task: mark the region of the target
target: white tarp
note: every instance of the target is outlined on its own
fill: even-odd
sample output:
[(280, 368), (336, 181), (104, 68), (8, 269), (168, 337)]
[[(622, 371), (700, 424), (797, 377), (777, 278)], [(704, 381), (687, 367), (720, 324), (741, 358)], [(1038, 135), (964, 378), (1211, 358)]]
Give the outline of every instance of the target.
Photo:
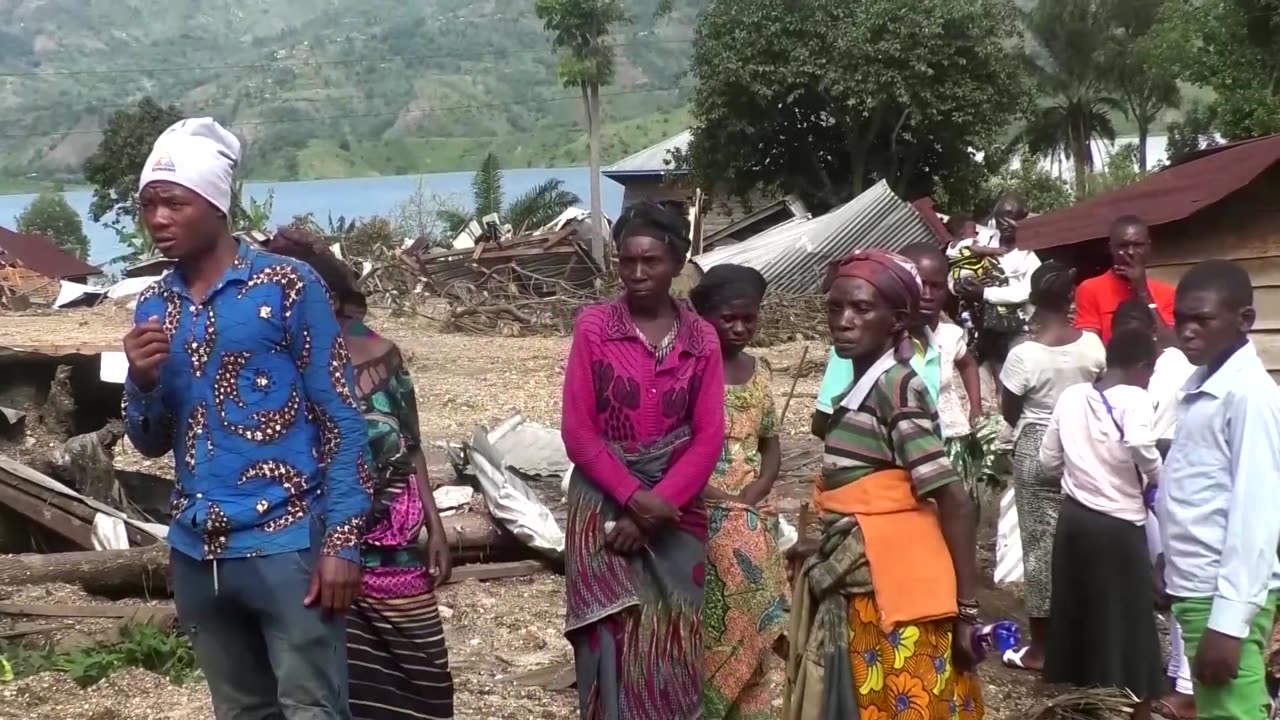
[(106, 289), (93, 287), (88, 285), (62, 280), (60, 284), (59, 292), (53, 303), (53, 308), (61, 308), (89, 296), (100, 296), (106, 293)]

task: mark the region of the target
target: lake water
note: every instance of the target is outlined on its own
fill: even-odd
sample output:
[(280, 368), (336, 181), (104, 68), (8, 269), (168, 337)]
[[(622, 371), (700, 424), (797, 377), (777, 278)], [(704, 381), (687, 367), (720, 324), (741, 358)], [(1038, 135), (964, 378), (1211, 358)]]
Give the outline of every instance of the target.
[[(385, 214), (412, 195), (421, 180), (427, 194), (447, 198), (459, 206), (470, 207), (472, 172), (288, 182), (251, 183), (246, 185), (247, 194), (260, 200), (274, 190), (273, 225), (288, 223), (295, 216), (311, 212), (323, 226), (329, 216), (349, 218)], [(508, 202), (549, 177), (564, 179), (565, 187), (582, 198), (582, 207), (589, 207), (589, 168), (513, 169), (504, 171), (504, 191)], [(114, 232), (91, 220), (87, 215), (92, 196), (89, 191), (65, 192), (66, 199), (83, 217), (85, 233), (91, 241), (90, 262), (96, 265), (107, 262), (124, 251), (117, 242)], [(15, 228), (17, 217), (33, 199), (34, 195), (0, 195), (0, 226)], [(616, 218), (622, 202), (622, 187), (613, 181), (602, 179), (602, 201), (605, 214)]]

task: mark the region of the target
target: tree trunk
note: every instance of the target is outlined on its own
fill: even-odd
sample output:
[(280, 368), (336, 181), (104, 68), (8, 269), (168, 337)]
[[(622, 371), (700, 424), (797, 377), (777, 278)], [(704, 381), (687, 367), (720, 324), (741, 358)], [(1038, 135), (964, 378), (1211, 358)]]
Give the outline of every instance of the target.
[(591, 82), (586, 89), (589, 143), (590, 189), (590, 201), (592, 217), (596, 232), (592, 242), (592, 254), (603, 269), (607, 264), (604, 219), (602, 209), (601, 187), (600, 132), (600, 102), (599, 85)]
[[(26, 554), (0, 558), (0, 587), (57, 583), (80, 585), (93, 594), (111, 596), (168, 594), (167, 574), (170, 546), (161, 542), (152, 545), (121, 550), (87, 551), (45, 554)], [(496, 526), (487, 513), (465, 513), (443, 518), (445, 533), (455, 563), (520, 559), (535, 554)]]
[(1138, 163), (1140, 172), (1145, 173), (1148, 166), (1147, 143), (1149, 132), (1149, 125), (1140, 115), (1137, 123), (1138, 131)]
[(1087, 191), (1087, 172), (1088, 166), (1091, 161), (1091, 149), (1089, 141), (1089, 136), (1084, 126), (1085, 122), (1080, 120), (1071, 135), (1073, 161), (1075, 176), (1075, 191), (1077, 199), (1082, 199)]
[(126, 586), (155, 589), (159, 595), (167, 585), (166, 578), (170, 548), (165, 542), (121, 550), (90, 551), (43, 554), (25, 554), (0, 558), (0, 587), (54, 583)]

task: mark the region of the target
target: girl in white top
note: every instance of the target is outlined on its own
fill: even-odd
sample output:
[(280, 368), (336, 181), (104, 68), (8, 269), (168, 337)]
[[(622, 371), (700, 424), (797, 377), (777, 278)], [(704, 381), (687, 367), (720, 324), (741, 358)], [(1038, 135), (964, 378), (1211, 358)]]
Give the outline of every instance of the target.
[(1133, 717), (1150, 717), (1150, 705), (1164, 693), (1164, 671), (1153, 609), (1155, 602), (1145, 530), (1147, 509), (1143, 491), (1157, 483), (1162, 461), (1153, 429), (1154, 403), (1146, 390), (1158, 355), (1152, 334), (1134, 329), (1114, 334), (1107, 348), (1107, 370), (1096, 382), (1073, 385), (1063, 392), (1054, 410), (1038, 456), (1045, 473), (1061, 474), (1063, 496), (1053, 549), (1052, 614), (1043, 676), (1046, 682), (1081, 687), (1111, 687), (1127, 691), (1140, 700)]
[(1015, 428), (1013, 462), (1014, 492), (1024, 564), (1024, 600), (1030, 623), (1030, 646), (1006, 652), (1001, 660), (1009, 667), (1039, 671), (1043, 665), (1052, 589), (1051, 558), (1061, 494), (1059, 477), (1045, 473), (1039, 463), (1040, 446), (1058, 397), (1069, 386), (1094, 380), (1105, 366), (1105, 350), (1097, 336), (1074, 328), (1069, 316), (1074, 290), (1074, 271), (1061, 263), (1053, 261), (1042, 264), (1031, 277), (1031, 303), (1036, 307), (1031, 319), (1032, 339), (1013, 347), (1001, 369), (1001, 411), (1007, 423)]

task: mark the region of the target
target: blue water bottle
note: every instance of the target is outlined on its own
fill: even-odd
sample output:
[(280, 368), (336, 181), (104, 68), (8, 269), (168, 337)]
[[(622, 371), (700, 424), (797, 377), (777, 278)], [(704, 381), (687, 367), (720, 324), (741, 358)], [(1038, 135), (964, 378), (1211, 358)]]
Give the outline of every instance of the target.
[(1016, 648), (1020, 645), (1021, 640), (1019, 627), (1014, 621), (1002, 620), (981, 627), (974, 636), (974, 654), (980, 661), (984, 659), (988, 651), (994, 651), (997, 655)]

